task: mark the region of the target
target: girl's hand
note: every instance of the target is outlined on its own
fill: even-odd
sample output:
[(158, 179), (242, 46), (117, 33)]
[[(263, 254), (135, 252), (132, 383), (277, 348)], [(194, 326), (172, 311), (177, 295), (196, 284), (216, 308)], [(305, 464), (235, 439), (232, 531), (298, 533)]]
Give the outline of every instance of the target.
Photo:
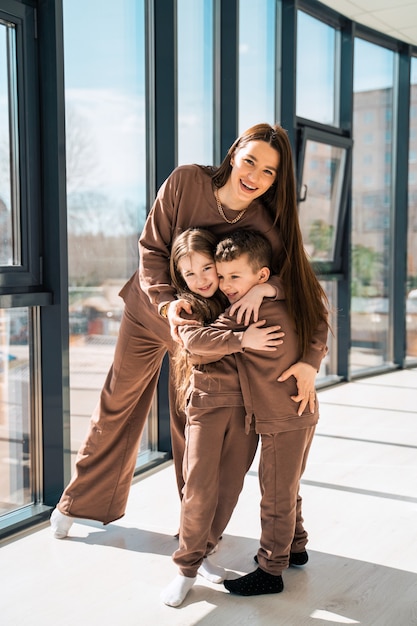
[(242, 342), (241, 344), (243, 348), (250, 348), (256, 350), (271, 351), (275, 351), (277, 346), (283, 343), (282, 337), (286, 334), (282, 332), (279, 332), (281, 328), (280, 326), (272, 326), (264, 328), (259, 328), (264, 325), (266, 320), (262, 320), (255, 323), (251, 324), (243, 334)]
[(254, 286), (239, 300), (233, 304), (230, 310), (230, 315), (234, 315), (237, 311), (236, 321), (240, 324), (243, 320), (245, 325), (248, 325), (253, 315), (253, 322), (258, 322), (259, 309), (262, 303), (264, 297), (276, 297), (276, 289), (271, 285), (267, 283), (263, 283)]
[(301, 416), (308, 404), (310, 412), (314, 412), (315, 408), (315, 381), (317, 373), (314, 367), (307, 363), (299, 361), (283, 372), (277, 380), (280, 382), (287, 380), (290, 376), (294, 376), (296, 380), (298, 395), (290, 398), (295, 402), (301, 402), (298, 411), (298, 415)]
[(188, 315), (192, 315), (192, 308), (190, 303), (184, 299), (179, 299), (171, 302), (167, 308), (167, 318), (170, 325), (170, 332), (173, 340), (179, 343), (182, 343), (178, 333), (178, 327), (184, 325), (199, 325), (199, 321), (181, 317), (181, 311), (185, 311)]

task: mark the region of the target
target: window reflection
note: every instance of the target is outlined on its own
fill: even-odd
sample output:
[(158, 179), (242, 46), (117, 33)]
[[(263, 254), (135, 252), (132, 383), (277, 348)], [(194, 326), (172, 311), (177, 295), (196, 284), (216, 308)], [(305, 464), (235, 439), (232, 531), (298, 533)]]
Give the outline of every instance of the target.
[[(145, 113), (145, 55), (144, 0), (101, 1), (64, 0), (65, 83), (66, 105), (68, 239), (71, 391), (71, 447), (74, 456), (82, 441), (112, 359), (122, 311), (123, 303), (117, 293), (138, 266), (137, 241), (146, 218), (146, 136)], [(146, 454), (150, 444), (146, 432), (142, 440), (141, 454)]]
[(391, 361), (391, 347), (389, 338), (390, 318), (390, 300), (392, 296), (390, 271), (392, 242), (390, 228), (392, 208), (392, 177), (391, 172), (392, 142), (385, 139), (392, 135), (394, 52), (360, 39), (355, 40), (354, 89), (354, 126), (352, 216), (352, 274), (351, 331), (352, 347), (350, 355), (351, 372), (374, 367)]
[(30, 380), (29, 351), (29, 335), (28, 310), (24, 308), (0, 309), (0, 462), (1, 466), (0, 479), (0, 515), (31, 503), (32, 497), (30, 480), (31, 460), (30, 450), (31, 432)]
[(338, 74), (339, 60), (339, 46), (340, 32), (300, 10), (297, 13), (297, 65), (296, 88), (296, 112), (297, 116), (313, 120), (325, 124), (337, 126), (339, 122), (338, 115), (337, 98), (339, 78)]

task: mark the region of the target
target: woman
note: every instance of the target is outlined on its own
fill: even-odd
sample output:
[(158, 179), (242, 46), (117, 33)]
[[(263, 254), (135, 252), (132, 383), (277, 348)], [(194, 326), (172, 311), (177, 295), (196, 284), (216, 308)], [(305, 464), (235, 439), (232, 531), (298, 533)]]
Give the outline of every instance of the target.
[[(293, 375), (297, 381), (299, 409), (301, 414), (308, 403), (314, 407), (314, 385), (316, 374), (314, 353), (326, 343), (326, 333), (310, 331), (319, 328), (322, 295), (316, 292), (315, 281), (309, 280), (313, 273), (304, 251), (298, 220), (293, 163), (290, 144), (286, 133), (281, 127), (259, 124), (247, 130), (233, 144), (219, 168), (190, 165), (178, 167), (161, 186), (139, 241), (140, 267), (120, 292), (125, 306), (113, 362), (91, 421), (89, 433), (78, 454), (74, 474), (51, 517), (54, 537), (62, 538), (67, 535), (74, 518), (94, 519), (107, 524), (123, 516), (134, 470), (139, 442), (151, 405), (164, 355), (172, 352), (174, 343), (167, 318), (173, 327), (181, 323), (180, 310), (189, 311), (189, 304), (175, 299), (175, 291), (170, 281), (169, 260), (171, 242), (181, 232), (193, 226), (209, 229), (219, 238), (238, 227), (258, 230), (270, 240), (274, 255), (272, 269), (282, 268), (277, 284), (282, 283), (290, 313), (296, 321), (303, 349), (303, 359), (281, 375), (282, 381)], [(176, 410), (175, 391), (170, 384), (170, 416), (172, 445), (178, 488), (181, 493), (183, 482), (181, 466), (184, 448), (184, 415)], [(252, 312), (255, 322), (261, 299), (255, 297), (244, 302), (237, 314), (248, 318)], [(296, 283), (300, 286), (296, 291), (291, 286)], [(314, 334), (314, 342), (307, 340)]]

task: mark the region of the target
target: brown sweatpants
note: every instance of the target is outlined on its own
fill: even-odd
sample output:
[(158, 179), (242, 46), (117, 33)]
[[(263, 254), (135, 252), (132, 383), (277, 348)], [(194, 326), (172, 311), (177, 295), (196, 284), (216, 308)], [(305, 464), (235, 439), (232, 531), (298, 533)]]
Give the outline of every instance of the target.
[(216, 408), (193, 409), (187, 420), (186, 431), (186, 447), (183, 462), (185, 483), (181, 505), (180, 541), (179, 548), (172, 556), (183, 576), (194, 577), (204, 558), (218, 542), (229, 521), (243, 486), (245, 476), (253, 461), (258, 442), (258, 436), (252, 428), (248, 434), (245, 433), (245, 410), (243, 406), (228, 406)]
[[(115, 351), (113, 364), (109, 371), (96, 408), (91, 419), (89, 432), (77, 455), (75, 471), (58, 504), (59, 511), (74, 517), (98, 520), (106, 524), (118, 519), (124, 515), (135, 466), (140, 439), (148, 416), (156, 387), (163, 358), (166, 352), (172, 352), (173, 345), (167, 321), (155, 314), (143, 310), (143, 317), (147, 327), (125, 307)], [(183, 485), (182, 472), (182, 461), (185, 444), (184, 437), (185, 415), (175, 413), (175, 402), (171, 401), (174, 396), (172, 385), (170, 389), (171, 420), (170, 418), (172, 448), (178, 487), (180, 493)]]
[(258, 551), (258, 563), (260, 568), (273, 575), (281, 575), (283, 570), (288, 567), (290, 552), (303, 552), (307, 543), (307, 534), (303, 526), (303, 520), (301, 511), (302, 501), (299, 492), (300, 481), (305, 468), (315, 429), (315, 425), (304, 429), (261, 435), (261, 449), (259, 473), (259, 478), (261, 490), (261, 532), (260, 547)]

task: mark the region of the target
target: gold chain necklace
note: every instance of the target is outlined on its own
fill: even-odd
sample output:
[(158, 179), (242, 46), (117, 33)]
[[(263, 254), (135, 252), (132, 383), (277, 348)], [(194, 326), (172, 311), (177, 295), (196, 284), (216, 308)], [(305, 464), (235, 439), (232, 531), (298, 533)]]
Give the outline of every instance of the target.
[(214, 193), (214, 195), (216, 200), (218, 211), (221, 216), (226, 222), (230, 224), (234, 224), (240, 220), (246, 212), (248, 208), (246, 208), (239, 212), (237, 216), (232, 220), (229, 220), (226, 216), (220, 201), (217, 188), (215, 188)]

